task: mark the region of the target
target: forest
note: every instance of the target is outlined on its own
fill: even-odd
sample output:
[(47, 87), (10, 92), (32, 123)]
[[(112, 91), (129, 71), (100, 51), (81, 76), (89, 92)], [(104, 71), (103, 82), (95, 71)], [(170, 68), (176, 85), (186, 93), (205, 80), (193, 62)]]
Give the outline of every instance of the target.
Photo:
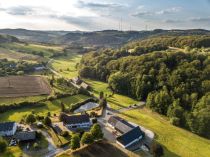
[[(162, 37), (149, 39), (125, 45), (122, 49), (117, 50), (109, 49), (102, 50), (99, 52), (91, 52), (84, 55), (79, 66), (80, 70), (79, 73), (81, 77), (92, 78), (108, 82), (110, 87), (114, 92), (126, 95), (134, 98), (138, 100), (146, 100), (146, 105), (152, 110), (170, 118), (170, 122), (174, 125), (187, 129), (201, 136), (209, 138), (210, 122), (210, 55), (200, 53), (195, 50), (187, 52), (169, 51), (157, 51), (157, 45), (165, 46), (188, 47), (193, 48), (208, 47), (208, 41), (210, 38), (206, 36), (196, 36), (191, 38), (188, 36), (186, 37), (171, 37), (167, 45), (161, 45), (162, 42), (167, 43)], [(130, 54), (126, 51), (126, 47), (132, 49), (136, 47), (137, 44), (140, 47), (150, 47), (150, 49), (142, 53), (141, 49), (138, 49), (137, 55)], [(167, 41), (169, 37), (165, 37)]]

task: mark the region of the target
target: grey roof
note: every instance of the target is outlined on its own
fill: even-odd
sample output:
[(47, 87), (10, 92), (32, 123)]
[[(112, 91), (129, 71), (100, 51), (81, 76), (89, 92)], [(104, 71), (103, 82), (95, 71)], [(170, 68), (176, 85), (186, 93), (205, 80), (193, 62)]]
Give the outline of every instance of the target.
[(78, 84), (82, 83), (82, 79), (81, 81), (80, 77), (75, 77), (71, 79), (73, 80), (72, 81), (77, 84)]
[(90, 119), (88, 115), (75, 115), (71, 116), (65, 115), (64, 118), (64, 122), (63, 120), (64, 124), (75, 124), (82, 123), (86, 123), (90, 122)]
[(4, 131), (8, 131), (13, 130), (13, 128), (15, 124), (15, 122), (2, 122), (4, 123), (0, 123), (0, 132)]
[(117, 116), (111, 116), (108, 121), (108, 123), (109, 123), (117, 130), (122, 133), (126, 133), (134, 128), (135, 127), (123, 119)]
[(138, 126), (134, 128), (128, 132), (117, 138), (117, 141), (121, 143), (121, 144), (125, 146), (137, 139), (140, 138), (141, 135), (143, 138), (144, 134), (141, 130), (139, 126)]
[(35, 140), (36, 138), (36, 132), (34, 131), (21, 131), (23, 132), (18, 132), (15, 134), (15, 138), (20, 141)]

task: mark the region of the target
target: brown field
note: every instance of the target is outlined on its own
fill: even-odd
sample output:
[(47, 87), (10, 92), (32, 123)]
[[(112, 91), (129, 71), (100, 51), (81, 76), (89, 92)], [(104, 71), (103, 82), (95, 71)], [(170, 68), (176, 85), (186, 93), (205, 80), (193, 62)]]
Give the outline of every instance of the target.
[(103, 141), (99, 141), (91, 145), (87, 146), (75, 151), (71, 152), (72, 151), (66, 151), (68, 152), (59, 155), (56, 157), (134, 157), (138, 156), (131, 152), (125, 152), (119, 148), (114, 145), (109, 143), (110, 142)]
[(16, 97), (31, 96), (44, 95), (48, 95), (51, 93), (51, 89), (46, 79), (43, 78), (39, 76), (11, 76), (7, 77), (0, 77), (0, 97)]

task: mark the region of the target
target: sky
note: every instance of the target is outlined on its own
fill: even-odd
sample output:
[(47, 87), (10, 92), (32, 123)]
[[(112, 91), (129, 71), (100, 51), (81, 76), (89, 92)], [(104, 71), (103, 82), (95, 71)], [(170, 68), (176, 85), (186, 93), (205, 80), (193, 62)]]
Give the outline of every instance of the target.
[(164, 29), (193, 29), (197, 28), (202, 29), (210, 29), (210, 0), (0, 0), (0, 28), (23, 28), (33, 30), (65, 30), (72, 31), (76, 30), (87, 31), (105, 30), (109, 29), (122, 30), (141, 30)]

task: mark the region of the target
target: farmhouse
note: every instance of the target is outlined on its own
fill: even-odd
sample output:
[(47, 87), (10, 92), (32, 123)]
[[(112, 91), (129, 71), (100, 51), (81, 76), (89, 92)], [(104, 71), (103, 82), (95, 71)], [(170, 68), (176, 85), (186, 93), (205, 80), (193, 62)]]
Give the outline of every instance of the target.
[(65, 115), (63, 119), (63, 125), (67, 127), (69, 129), (85, 128), (90, 128), (92, 124), (88, 115), (77, 115), (71, 116)]
[(21, 131), (23, 132), (18, 132), (16, 133), (14, 138), (19, 142), (24, 141), (31, 141), (36, 139), (36, 132), (34, 131)]
[(13, 122), (3, 122), (5, 123), (0, 123), (0, 136), (13, 136), (15, 133), (17, 129), (17, 123)]
[(144, 134), (141, 130), (139, 126), (138, 126), (134, 128), (128, 132), (118, 137), (117, 137), (116, 141), (117, 139), (117, 144), (118, 144), (122, 147), (126, 149), (130, 149), (128, 148), (131, 147), (131, 146), (137, 144), (142, 138), (143, 140)]
[(111, 128), (116, 130), (122, 134), (126, 133), (133, 129), (135, 127), (123, 119), (117, 116), (111, 116), (108, 120), (108, 126), (111, 127)]
[(81, 81), (80, 77), (74, 77), (76, 78), (72, 78), (72, 82), (78, 85), (82, 83), (82, 79)]
[(81, 83), (81, 87), (87, 90), (91, 87), (87, 84), (88, 83), (83, 82)]

